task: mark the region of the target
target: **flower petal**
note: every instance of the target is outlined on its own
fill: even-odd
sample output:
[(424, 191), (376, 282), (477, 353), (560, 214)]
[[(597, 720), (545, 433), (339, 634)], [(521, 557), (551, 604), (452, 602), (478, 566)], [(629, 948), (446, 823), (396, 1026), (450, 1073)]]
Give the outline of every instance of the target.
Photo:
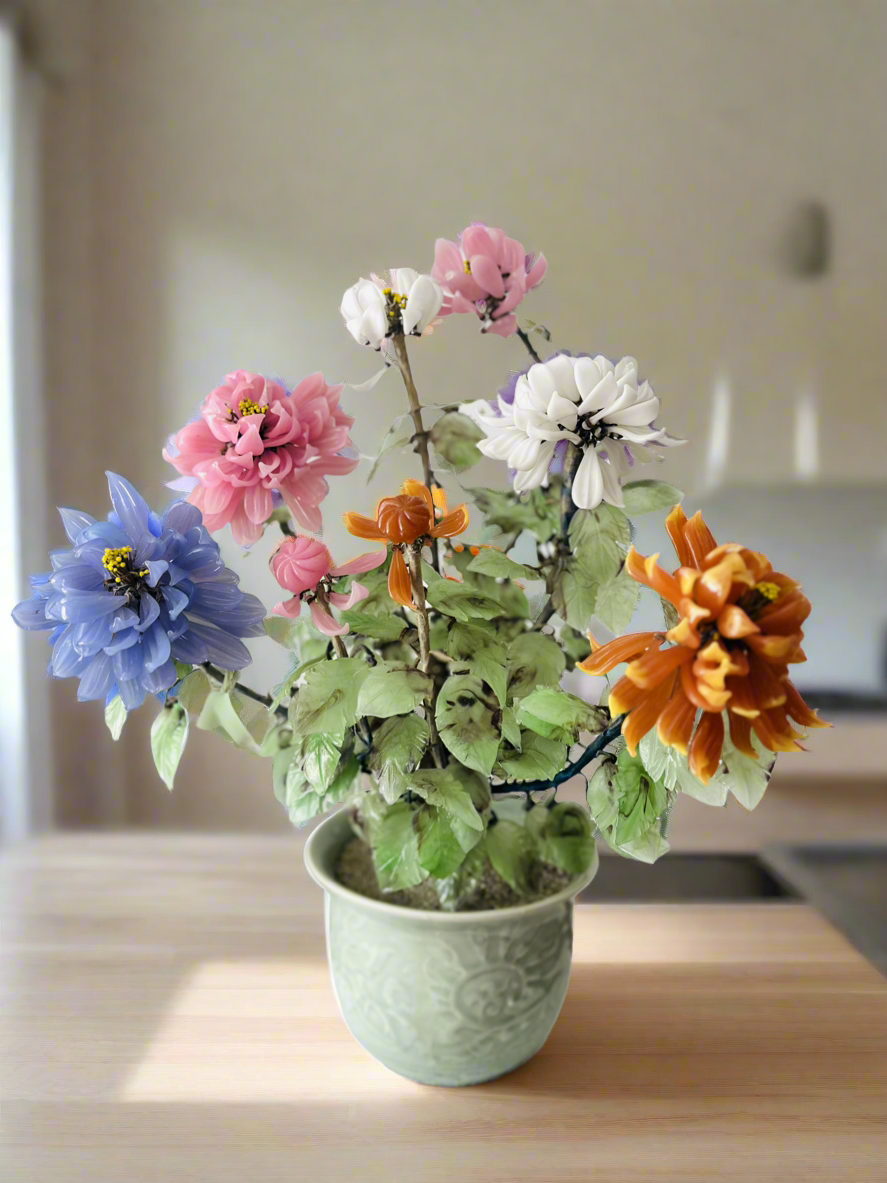
[(645, 688), (652, 688), (658, 685), (676, 668), (693, 660), (694, 652), (681, 646), (673, 646), (666, 649), (650, 650), (630, 663), (626, 670), (626, 676), (639, 686)]
[(591, 675), (602, 675), (608, 673), (620, 663), (632, 660), (650, 648), (657, 639), (658, 634), (651, 632), (640, 632), (619, 637), (602, 646), (593, 644), (591, 654), (578, 664), (578, 668)]
[(386, 535), (379, 528), (375, 521), (363, 515), (347, 511), (344, 516), (344, 523), (347, 529), (352, 535), (369, 540), (386, 540)]
[(348, 593), (343, 593), (331, 592), (328, 597), (331, 604), (336, 607), (343, 610), (347, 610), (351, 608), (357, 603), (365, 599), (369, 594), (368, 589), (363, 585), (358, 582), (353, 581)]
[(341, 636), (347, 634), (351, 627), (347, 624), (339, 624), (334, 618), (316, 599), (310, 604), (309, 609), (315, 627), (323, 634), (329, 636)]
[(401, 550), (395, 547), (392, 551), (391, 563), (388, 578), (388, 592), (392, 599), (397, 603), (409, 608), (413, 607), (410, 578)]
[(387, 556), (387, 549), (364, 553), (346, 563), (332, 568), (330, 573), (336, 577), (364, 573), (377, 568), (384, 563)]
[(662, 743), (686, 755), (696, 715), (697, 708), (686, 696), (681, 685), (679, 686), (660, 716), (657, 725), (657, 734)]
[(702, 717), (689, 745), (688, 762), (691, 773), (704, 784), (708, 783), (711, 777), (718, 770), (724, 739), (724, 725), (721, 713), (707, 712)]
[(705, 558), (717, 545), (715, 540), (702, 517), (701, 512), (697, 511), (686, 523), (684, 530), (684, 538), (694, 560), (694, 565), (701, 568)]
[(632, 710), (623, 726), (622, 733), (630, 754), (635, 756), (638, 743), (656, 724), (671, 697), (676, 675), (672, 672), (657, 686), (648, 692), (642, 702)]
[(600, 461), (594, 448), (589, 448), (585, 451), (573, 481), (571, 495), (574, 503), (578, 508), (589, 510), (596, 508), (601, 502), (603, 495), (604, 485)]
[(432, 538), (446, 538), (453, 537), (464, 532), (469, 524), (469, 513), (466, 505), (459, 505), (430, 530)]
[(124, 478), (108, 470), (107, 475), (111, 500), (115, 511), (124, 529), (131, 539), (136, 540), (145, 532), (151, 532), (151, 512), (147, 503), (132, 485)]

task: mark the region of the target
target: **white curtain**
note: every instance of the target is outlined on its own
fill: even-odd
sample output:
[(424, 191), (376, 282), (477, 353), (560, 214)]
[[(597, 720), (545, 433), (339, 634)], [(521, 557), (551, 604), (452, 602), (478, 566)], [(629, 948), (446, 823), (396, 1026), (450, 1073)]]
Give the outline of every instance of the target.
[(53, 784), (46, 670), (48, 651), (44, 635), (23, 635), (9, 617), (10, 608), (27, 593), (27, 572), (46, 569), (46, 498), (43, 403), (40, 376), (39, 229), (40, 225), (39, 148), (40, 79), (22, 61), (14, 29), (0, 14), (0, 424), (0, 710), (0, 838), (6, 842), (20, 839), (52, 825)]

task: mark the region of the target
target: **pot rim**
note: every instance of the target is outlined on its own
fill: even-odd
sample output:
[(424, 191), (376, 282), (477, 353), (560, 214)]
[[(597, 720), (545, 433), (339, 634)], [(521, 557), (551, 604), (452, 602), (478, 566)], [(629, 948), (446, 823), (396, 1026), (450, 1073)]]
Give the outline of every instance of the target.
[(324, 855), (332, 840), (331, 830), (339, 829), (343, 830), (343, 841), (336, 846), (336, 855), (341, 850), (346, 834), (353, 834), (347, 819), (347, 806), (336, 811), (322, 821), (310, 834), (304, 848), (304, 859), (309, 875), (327, 894), (336, 896), (377, 914), (422, 923), (462, 924), (495, 923), (504, 918), (530, 917), (555, 904), (570, 901), (594, 879), (599, 867), (599, 856), (596, 848), (592, 863), (586, 872), (577, 875), (560, 891), (531, 902), (504, 908), (459, 912), (434, 911), (410, 908), (366, 897), (338, 882), (324, 867)]

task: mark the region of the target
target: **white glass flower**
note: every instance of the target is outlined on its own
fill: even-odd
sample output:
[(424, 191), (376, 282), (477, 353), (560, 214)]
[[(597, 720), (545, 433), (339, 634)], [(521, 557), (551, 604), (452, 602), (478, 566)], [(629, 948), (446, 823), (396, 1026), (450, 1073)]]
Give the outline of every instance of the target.
[(498, 405), (481, 400), (461, 407), (487, 434), (477, 447), (488, 456), (505, 461), (514, 472), (514, 489), (522, 492), (548, 484), (550, 468), (560, 441), (572, 442), (584, 453), (572, 483), (573, 502), (580, 508), (593, 509), (603, 501), (621, 507), (625, 504), (620, 482), (636, 460), (645, 463), (659, 458), (656, 448), (685, 443), (653, 425), (661, 404), (647, 381), (639, 385), (636, 359), (624, 358), (615, 365), (603, 356), (592, 358), (560, 354), (533, 366), (517, 380), (512, 404), (499, 397)]
[(421, 275), (412, 268), (395, 268), (390, 271), (390, 283), (375, 275), (368, 279), (361, 279), (345, 292), (340, 308), (348, 330), (358, 343), (380, 350), (385, 339), (398, 333), (421, 335), (440, 310), (443, 302), (443, 290), (429, 275)]

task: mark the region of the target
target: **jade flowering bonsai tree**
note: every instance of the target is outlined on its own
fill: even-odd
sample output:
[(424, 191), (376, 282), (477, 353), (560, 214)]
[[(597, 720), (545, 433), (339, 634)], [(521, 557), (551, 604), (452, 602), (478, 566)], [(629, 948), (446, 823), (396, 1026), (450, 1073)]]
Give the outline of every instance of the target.
[[(459, 908), (483, 875), (494, 874), (518, 898), (532, 892), (542, 869), (578, 876), (591, 865), (597, 836), (624, 856), (652, 862), (667, 850), (667, 818), (679, 792), (721, 806), (731, 794), (749, 809), (762, 797), (777, 753), (800, 750), (801, 729), (823, 726), (790, 681), (789, 666), (804, 661), (802, 626), (811, 606), (796, 582), (743, 543), (717, 544), (699, 513), (687, 520), (675, 487), (648, 474), (679, 441), (660, 426), (660, 401), (634, 361), (560, 349), (540, 357), (549, 331), (517, 319), (521, 304), (544, 277), (547, 263), (500, 230), (475, 223), (455, 241), (438, 240), (430, 273), (404, 268), (357, 281), (344, 295), (340, 309), (349, 333), (402, 377), (412, 430), (390, 427), (371, 475), (387, 451), (412, 447), (422, 468), (371, 506), (360, 478), (344, 523), (365, 551), (342, 562), (319, 537), (328, 480), (352, 474), (359, 464), (337, 386), (316, 372), (295, 385), (236, 370), (205, 398), (198, 417), (175, 433), (163, 455), (180, 474), (172, 484), (184, 496), (158, 515), (124, 478), (109, 473), (111, 511), (105, 519), (62, 508), (69, 547), (51, 553), (51, 571), (32, 577), (32, 595), (13, 610), (20, 627), (49, 631), (52, 675), (79, 678), (78, 698), (101, 701), (114, 740), (129, 713), (151, 697), (161, 705), (150, 734), (156, 768), (170, 789), (191, 721), (268, 761), (274, 791), (296, 825), (344, 803), (369, 851), (382, 892), (429, 886), (442, 907)], [(459, 314), (477, 319), (481, 333), (515, 339), (529, 355), (493, 398), (456, 407), (421, 402), (411, 371), (407, 347)], [(214, 535), (229, 526), (238, 544), (263, 546), (270, 533), (269, 563), (283, 596), (269, 614), (223, 562)], [(266, 636), (292, 654), (291, 670), (269, 694), (243, 684), (240, 672), (251, 660), (242, 638)], [(455, 483), (482, 454), (502, 462), (509, 489), (464, 488), (476, 508), (448, 505), (439, 474)], [(634, 551), (631, 516), (661, 511), (676, 554), (673, 571)], [(662, 626), (656, 631), (626, 633), (644, 588), (661, 600)], [(609, 679), (603, 700), (569, 693), (560, 683), (573, 668)], [(559, 786), (573, 780), (585, 786), (585, 803), (557, 800)]]

